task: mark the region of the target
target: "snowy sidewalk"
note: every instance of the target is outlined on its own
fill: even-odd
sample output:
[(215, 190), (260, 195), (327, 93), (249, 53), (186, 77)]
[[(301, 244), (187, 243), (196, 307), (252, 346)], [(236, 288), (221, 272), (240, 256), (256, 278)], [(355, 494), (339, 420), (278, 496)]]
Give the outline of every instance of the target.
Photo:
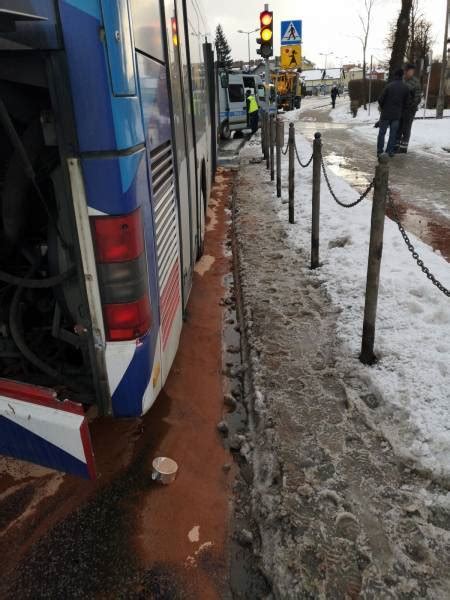
[[(364, 367), (358, 362), (370, 216), (370, 201), (349, 212), (333, 204), (324, 187), (322, 197), (322, 268), (314, 273), (309, 270), (311, 169), (297, 173), (297, 226), (288, 226), (287, 206), (274, 197), (274, 187), (263, 165), (249, 162), (260, 154), (257, 138), (243, 152), (237, 196), (236, 233), (240, 248), (240, 275), (251, 371), (253, 403), (250, 462), (254, 472), (253, 515), (260, 529), (262, 569), (272, 583), (277, 598), (357, 598), (447, 598), (450, 594), (448, 569), (450, 536), (450, 496), (437, 482), (449, 475), (449, 408), (444, 401), (447, 378), (445, 353), (450, 351), (445, 330), (450, 320), (449, 306), (413, 264), (393, 224), (387, 223), (377, 342), (380, 364), (374, 368)], [(418, 243), (426, 263), (444, 280), (450, 278), (447, 263)], [(334, 176), (331, 180), (342, 200), (354, 199), (358, 194)], [(298, 138), (298, 147), (303, 160), (311, 155), (310, 145)]]

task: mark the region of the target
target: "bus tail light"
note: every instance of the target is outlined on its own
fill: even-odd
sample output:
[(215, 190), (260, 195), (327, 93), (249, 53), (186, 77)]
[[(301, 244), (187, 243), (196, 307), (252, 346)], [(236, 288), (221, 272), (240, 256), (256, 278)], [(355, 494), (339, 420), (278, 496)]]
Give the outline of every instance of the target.
[(152, 316), (148, 283), (148, 275), (141, 212), (139, 208), (128, 215), (91, 217), (91, 222), (95, 243), (98, 274), (104, 314), (106, 334), (108, 341), (126, 341), (136, 339), (146, 334), (152, 326)]
[(140, 337), (148, 331), (151, 325), (151, 309), (148, 296), (145, 296), (139, 300), (134, 302), (117, 304), (105, 304), (104, 309), (107, 333), (107, 338), (111, 341), (122, 341), (135, 339)]
[(127, 215), (100, 217), (96, 217), (92, 219), (96, 244), (97, 262), (104, 263), (119, 262), (133, 260), (143, 253), (144, 249), (144, 240), (140, 209), (138, 209)]

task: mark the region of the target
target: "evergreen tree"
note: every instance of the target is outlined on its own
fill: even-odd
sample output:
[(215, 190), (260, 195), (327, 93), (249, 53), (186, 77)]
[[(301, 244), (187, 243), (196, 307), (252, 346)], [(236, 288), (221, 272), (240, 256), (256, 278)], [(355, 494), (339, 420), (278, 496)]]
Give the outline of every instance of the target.
[(231, 55), (231, 50), (224, 33), (221, 25), (219, 24), (216, 29), (215, 46), (216, 47), (217, 61), (219, 67), (229, 69), (232, 67), (233, 61)]

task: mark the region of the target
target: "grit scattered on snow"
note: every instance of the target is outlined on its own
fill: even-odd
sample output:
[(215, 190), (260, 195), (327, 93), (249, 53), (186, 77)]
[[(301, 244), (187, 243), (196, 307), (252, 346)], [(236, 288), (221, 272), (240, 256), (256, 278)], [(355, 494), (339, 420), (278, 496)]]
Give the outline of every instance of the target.
[[(341, 309), (337, 324), (338, 335), (347, 350), (340, 359), (348, 369), (349, 362), (357, 375), (367, 382), (370, 388), (380, 401), (382, 411), (377, 411), (377, 425), (399, 454), (439, 477), (450, 477), (450, 405), (449, 398), (450, 376), (450, 338), (448, 334), (450, 322), (450, 299), (436, 289), (419, 270), (408, 251), (395, 224), (386, 218), (376, 338), (376, 353), (380, 361), (373, 367), (364, 366), (358, 361), (361, 339), (371, 213), (371, 201), (365, 201), (353, 209), (344, 209), (335, 204), (322, 181), (321, 234), (321, 260), (324, 264), (317, 272), (317, 277), (323, 280), (333, 303)], [(296, 225), (288, 228), (286, 204), (281, 205), (278, 214), (286, 226), (292, 244), (307, 249), (310, 242), (311, 169), (297, 169), (296, 214)], [(425, 264), (450, 289), (450, 269), (447, 261), (412, 235), (412, 240)], [(354, 200), (358, 193), (339, 178), (330, 173), (332, 184), (339, 198), (346, 202)], [(303, 159), (311, 154), (311, 145), (301, 136), (297, 136), (297, 144)]]

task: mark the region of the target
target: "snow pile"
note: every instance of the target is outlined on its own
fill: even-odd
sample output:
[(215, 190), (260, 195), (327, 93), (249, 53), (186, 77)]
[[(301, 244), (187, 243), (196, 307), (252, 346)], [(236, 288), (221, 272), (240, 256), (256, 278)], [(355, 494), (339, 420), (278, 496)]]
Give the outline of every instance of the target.
[[(423, 120), (416, 119), (413, 125), (411, 138), (409, 146), (410, 150), (429, 154), (430, 152), (444, 158), (450, 156), (450, 119), (436, 120), (429, 119)], [(378, 134), (378, 130), (372, 127), (362, 126), (354, 128), (354, 132), (374, 142)]]
[[(450, 300), (435, 288), (418, 269), (406, 247), (395, 224), (386, 218), (375, 350), (380, 362), (374, 367), (363, 366), (357, 359), (360, 351), (371, 213), (371, 202), (367, 199), (353, 209), (340, 208), (331, 198), (322, 178), (321, 235), (321, 259), (323, 266), (312, 274), (325, 286), (333, 303), (341, 309), (336, 323), (338, 334), (345, 350), (338, 360), (337, 369), (354, 373), (355, 381), (350, 383), (348, 392), (366, 412), (371, 422), (381, 430), (398, 454), (440, 477), (450, 477), (450, 337), (448, 333), (450, 324)], [(296, 169), (296, 225), (288, 226), (286, 204), (280, 204), (279, 217), (285, 224), (291, 243), (308, 251), (310, 242), (311, 212), (311, 168), (301, 169)], [(450, 289), (450, 268), (446, 261), (414, 236), (410, 236), (421, 257), (437, 278)], [(355, 200), (359, 194), (345, 182), (329, 172), (332, 185), (339, 198), (346, 202)], [(297, 136), (297, 143), (302, 160), (310, 156), (312, 146), (301, 136)], [(366, 383), (371, 393), (367, 398), (367, 389), (356, 391), (352, 388), (362, 381)], [(284, 158), (283, 170), (287, 172), (287, 162)]]
[(370, 115), (368, 109), (366, 110), (362, 107), (359, 108), (356, 117), (353, 116), (350, 110), (350, 101), (349, 96), (345, 98), (338, 98), (337, 101), (336, 108), (330, 111), (330, 116), (333, 121), (339, 123), (345, 123), (350, 122), (354, 124), (367, 123), (369, 122), (374, 124), (379, 118), (379, 111), (377, 102), (370, 103)]

